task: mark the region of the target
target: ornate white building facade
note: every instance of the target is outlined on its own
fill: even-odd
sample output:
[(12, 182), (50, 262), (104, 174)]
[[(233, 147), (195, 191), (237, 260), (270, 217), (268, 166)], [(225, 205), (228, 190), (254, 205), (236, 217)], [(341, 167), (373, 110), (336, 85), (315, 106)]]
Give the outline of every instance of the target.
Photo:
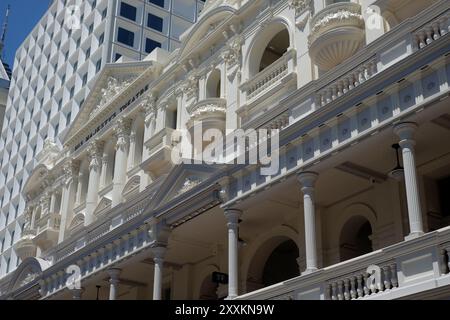
[[(14, 248), (23, 260), (16, 271), (0, 280), (0, 296), (4, 299), (96, 299), (174, 299), (331, 299), (335, 300), (421, 298), (448, 298), (450, 294), (450, 245), (449, 210), (450, 140), (450, 3), (446, 1), (374, 1), (274, 0), (256, 1), (208, 1), (198, 22), (183, 34), (181, 47), (170, 54), (158, 48), (143, 61), (109, 64), (102, 71), (65, 138), (62, 149), (48, 139), (37, 159), (39, 163), (23, 188), (27, 199), (25, 232)], [(269, 176), (261, 175), (260, 165), (196, 164), (173, 164), (171, 153), (179, 142), (172, 133), (191, 129), (195, 119), (221, 131), (237, 129), (279, 129), (279, 171)], [(212, 281), (212, 272), (226, 273), (229, 281), (220, 284)], [(80, 271), (80, 286), (67, 286), (76, 271)], [(373, 282), (368, 281), (368, 267), (376, 271)]]

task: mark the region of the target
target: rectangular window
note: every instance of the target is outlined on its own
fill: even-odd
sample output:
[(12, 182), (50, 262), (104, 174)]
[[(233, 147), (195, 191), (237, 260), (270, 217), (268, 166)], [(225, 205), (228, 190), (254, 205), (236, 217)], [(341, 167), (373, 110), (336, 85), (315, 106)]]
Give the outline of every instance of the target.
[(129, 46), (132, 47), (134, 46), (134, 33), (130, 31), (119, 27), (118, 32), (118, 36), (117, 41), (124, 44)]
[(157, 16), (150, 13), (148, 15), (147, 25), (148, 27), (161, 32), (163, 31), (163, 19)]
[(149, 0), (149, 2), (161, 7), (164, 7), (164, 0)]
[(100, 71), (102, 62), (101, 58), (100, 60), (97, 61), (96, 66), (96, 73)]
[(89, 59), (91, 53), (91, 49), (89, 48), (86, 50), (86, 54), (85, 58), (86, 60)]
[(74, 95), (74, 89), (76, 88), (72, 87), (70, 90), (70, 99), (72, 99)]
[(85, 86), (87, 83), (87, 74), (86, 72), (83, 76), (82, 81), (82, 86)]
[(69, 124), (71, 120), (71, 112), (69, 112), (66, 116), (66, 126), (69, 125)]
[(155, 48), (161, 48), (161, 43), (158, 42), (148, 38), (146, 40), (146, 44), (145, 51), (148, 53), (152, 52)]
[(107, 15), (107, 8), (105, 8), (102, 12), (102, 19), (105, 19)]
[(55, 129), (55, 133), (54, 137), (56, 138), (58, 136), (59, 130), (59, 124), (56, 124)]
[(58, 111), (60, 111), (62, 107), (62, 99), (63, 98), (59, 99), (58, 104)]
[(89, 33), (90, 34), (93, 32), (94, 24), (93, 22), (89, 27), (89, 31), (88, 29)]
[(122, 1), (120, 9), (120, 14), (121, 16), (131, 20), (135, 21), (136, 19), (137, 10), (136, 7), (130, 5)]
[(99, 45), (102, 45), (104, 41), (104, 33), (102, 33), (99, 38)]

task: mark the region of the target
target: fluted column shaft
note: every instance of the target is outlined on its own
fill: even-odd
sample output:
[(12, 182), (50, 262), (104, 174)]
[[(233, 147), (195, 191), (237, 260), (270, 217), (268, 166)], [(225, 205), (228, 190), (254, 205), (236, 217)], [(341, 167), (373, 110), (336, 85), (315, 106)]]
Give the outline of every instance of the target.
[(69, 216), (72, 212), (75, 199), (74, 198), (76, 190), (77, 180), (77, 173), (79, 169), (78, 165), (70, 163), (64, 167), (65, 175), (65, 183), (62, 194), (61, 203), (61, 220), (59, 233), (58, 240), (58, 244), (64, 240), (67, 221), (69, 220)]
[(304, 273), (310, 273), (315, 271), (318, 269), (317, 254), (316, 220), (315, 206), (314, 191), (314, 185), (317, 179), (318, 174), (313, 172), (303, 172), (298, 175), (298, 179), (301, 184), (301, 189), (303, 193), (304, 214), (305, 230), (305, 243), (306, 265), (306, 269)]
[(402, 152), (404, 171), (405, 182), (407, 202), (410, 231), (408, 238), (413, 238), (424, 234), (423, 227), (422, 212), (421, 207), (415, 159), (415, 152), (414, 147), (415, 145), (414, 134), (417, 129), (417, 124), (409, 122), (398, 123), (394, 128), (394, 132), (400, 137), (399, 145), (401, 146)]
[(114, 207), (122, 202), (122, 193), (126, 180), (127, 159), (129, 142), (129, 135), (130, 125), (129, 120), (124, 119), (120, 119), (117, 124), (115, 129), (117, 137), (116, 150), (115, 166), (113, 182), (112, 201), (112, 206)]
[(101, 165), (100, 165), (103, 143), (99, 142), (95, 142), (89, 146), (88, 150), (90, 158), (89, 171), (89, 180), (87, 193), (86, 204), (85, 225), (88, 225), (92, 223), (94, 219), (94, 212), (98, 201), (99, 181)]
[(237, 209), (225, 209), (225, 216), (227, 220), (228, 236), (228, 273), (229, 277), (228, 286), (228, 299), (232, 299), (238, 296), (239, 265), (238, 256), (238, 246), (239, 236), (238, 232), (239, 228), (239, 221), (242, 211)]
[(102, 166), (100, 178), (100, 188), (102, 188), (106, 186), (107, 173), (108, 169), (108, 156), (107, 154), (103, 154), (102, 161)]

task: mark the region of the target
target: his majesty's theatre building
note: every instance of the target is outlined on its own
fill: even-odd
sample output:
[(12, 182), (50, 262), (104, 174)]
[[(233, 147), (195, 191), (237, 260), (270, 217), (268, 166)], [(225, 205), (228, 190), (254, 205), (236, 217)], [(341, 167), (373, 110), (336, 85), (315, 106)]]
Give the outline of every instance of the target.
[[(15, 245), (22, 262), (16, 270), (0, 280), (1, 299), (97, 299), (148, 299), (318, 299), (322, 300), (450, 298), (450, 0), (355, 0), (349, 1), (309, 0), (208, 0), (198, 22), (183, 34), (181, 47), (170, 54), (159, 48), (142, 61), (122, 61), (105, 67), (60, 147), (48, 140), (38, 157), (35, 170), (24, 188), (27, 199), (27, 218), (22, 239)], [(223, 132), (234, 129), (279, 129), (279, 169), (271, 175), (261, 175), (261, 164), (173, 164), (170, 156), (179, 143), (173, 132), (191, 130), (196, 121)], [(68, 285), (79, 274), (79, 285)]]

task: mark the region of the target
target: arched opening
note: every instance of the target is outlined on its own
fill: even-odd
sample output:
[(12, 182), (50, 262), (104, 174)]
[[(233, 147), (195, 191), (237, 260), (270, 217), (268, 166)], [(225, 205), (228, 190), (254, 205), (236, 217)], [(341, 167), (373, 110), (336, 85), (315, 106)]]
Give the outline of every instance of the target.
[(281, 282), (285, 280), (293, 278), (299, 275), (299, 268), (297, 263), (297, 259), (299, 256), (299, 251), (295, 242), (291, 240), (287, 240), (276, 247), (269, 257), (264, 267), (263, 278), (262, 278), (264, 286), (269, 286), (273, 284)]
[(372, 237), (372, 227), (369, 221), (365, 217), (361, 216), (354, 216), (347, 221), (342, 229), (340, 237), (340, 261), (344, 261), (350, 259), (372, 252), (373, 249), (371, 237)]
[(281, 22), (275, 22), (265, 27), (261, 33), (256, 36), (255, 41), (247, 55), (248, 74), (249, 80), (257, 74), (282, 57), (287, 51), (290, 46), (290, 38), (289, 31), (285, 24)]
[(299, 256), (299, 250), (297, 245), (294, 241), (287, 237), (281, 236), (277, 236), (265, 242), (255, 253), (250, 264), (247, 276), (247, 293), (257, 289), (268, 286), (299, 276), (299, 269), (297, 261)]
[(218, 69), (214, 69), (211, 73), (208, 78), (206, 85), (206, 98), (220, 98), (221, 96), (221, 73)]
[(212, 276), (210, 275), (205, 278), (202, 283), (200, 290), (199, 300), (218, 300), (217, 290), (218, 286), (217, 283), (212, 282)]
[(260, 72), (282, 57), (286, 53), (289, 46), (289, 34), (287, 29), (283, 29), (274, 36), (267, 45), (261, 58), (258, 71)]

